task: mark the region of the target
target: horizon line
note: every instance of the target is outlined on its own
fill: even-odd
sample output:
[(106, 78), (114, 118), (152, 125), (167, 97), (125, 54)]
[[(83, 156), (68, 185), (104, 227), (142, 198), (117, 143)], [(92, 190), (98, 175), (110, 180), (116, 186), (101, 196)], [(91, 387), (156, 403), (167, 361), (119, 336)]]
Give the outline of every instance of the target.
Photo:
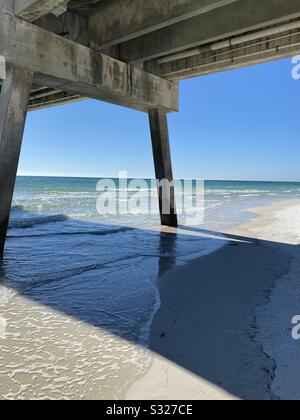
[[(277, 180), (247, 179), (223, 179), (189, 178), (174, 178), (174, 180), (185, 180), (187, 181), (194, 180), (214, 182), (251, 182), (274, 183), (300, 183), (300, 180), (297, 181), (293, 180)], [(118, 177), (106, 176), (99, 176), (77, 175), (62, 175), (46, 174), (48, 175), (42, 174), (24, 174), (20, 173), (22, 174), (17, 174), (17, 179), (18, 177), (37, 178), (65, 178), (72, 179), (76, 178), (87, 179), (119, 179)], [(131, 176), (127, 179), (142, 179), (153, 180), (156, 178), (150, 177), (143, 177), (139, 176), (135, 177)]]

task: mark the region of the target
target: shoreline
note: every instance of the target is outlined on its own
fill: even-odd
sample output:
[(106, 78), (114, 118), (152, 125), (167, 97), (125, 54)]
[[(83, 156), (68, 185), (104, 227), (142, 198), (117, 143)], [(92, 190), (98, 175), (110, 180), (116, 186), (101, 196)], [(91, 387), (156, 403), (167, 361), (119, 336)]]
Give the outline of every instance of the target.
[[(300, 200), (285, 200), (271, 205), (247, 210), (258, 215), (257, 217), (242, 225), (223, 233), (229, 240), (228, 244), (205, 257), (201, 257), (165, 275), (159, 282), (159, 286), (162, 305), (155, 317), (151, 330), (151, 338), (152, 366), (146, 374), (131, 386), (126, 394), (126, 399), (201, 399), (205, 400), (264, 399), (288, 399), (291, 394), (294, 399), (300, 399), (300, 385), (295, 387), (296, 379), (289, 384), (286, 374), (287, 368), (290, 374), (300, 362), (298, 347), (289, 335), (290, 319), (285, 317), (285, 340), (289, 349), (294, 351), (295, 363), (288, 369), (284, 357), (280, 357), (283, 345), (277, 339), (281, 332), (273, 324), (270, 309), (275, 313), (280, 303), (274, 299), (283, 278), (291, 273), (295, 257), (295, 247), (300, 241), (300, 229), (297, 237), (291, 224), (293, 213), (300, 211)], [(223, 301), (213, 294), (213, 284), (220, 295), (222, 293)], [(281, 313), (290, 310), (286, 302), (281, 309)], [(221, 277), (226, 280), (226, 286), (219, 281)], [(211, 305), (215, 305), (216, 311), (211, 310)], [(199, 280), (199, 272), (204, 274)]]
[[(296, 373), (300, 367), (300, 347), (291, 340), (291, 319), (300, 309), (300, 298), (295, 297), (300, 268), (296, 245), (300, 244), (300, 220), (300, 200), (287, 200), (270, 206), (246, 210), (258, 214), (247, 223), (227, 231), (213, 231), (182, 226), (178, 229), (158, 228), (147, 239), (143, 231), (133, 230), (126, 236), (128, 253), (116, 263), (95, 267), (95, 260), (101, 262), (103, 245), (115, 256), (124, 240), (123, 233), (113, 241), (108, 235), (92, 236), (95, 245), (86, 249), (87, 253), (83, 255), (84, 236), (79, 246), (77, 260), (82, 254), (82, 261), (76, 261), (79, 267), (91, 260), (92, 270), (71, 272), (66, 282), (65, 277), (49, 279), (48, 259), (50, 250), (55, 262), (60, 255), (64, 258), (66, 243), (73, 247), (71, 256), (78, 245), (77, 236), (58, 236), (55, 249), (47, 236), (31, 249), (41, 268), (42, 281), (26, 293), (1, 285), (0, 293), (0, 342), (2, 349), (0, 357), (0, 399), (152, 399), (189, 400), (286, 399), (290, 397), (300, 399), (300, 386)], [(151, 321), (151, 341), (148, 349), (144, 342), (122, 336), (120, 328), (128, 330), (129, 320), (134, 334), (141, 321), (145, 322), (145, 339)], [(159, 289), (160, 307), (153, 319), (145, 310), (144, 302), (151, 305), (157, 285)], [(10, 242), (18, 241), (18, 249), (28, 245), (28, 239), (19, 236)], [(129, 297), (133, 298), (132, 309), (141, 308), (130, 322), (132, 312), (128, 310)], [(8, 272), (12, 281), (19, 272), (13, 267)], [(120, 283), (125, 278), (127, 287), (120, 290)], [(26, 275), (26, 286), (33, 279)], [(8, 258), (6, 264), (13, 264), (13, 258)], [(113, 296), (118, 306), (113, 307)], [(39, 258), (45, 254), (46, 260)]]
[[(0, 357), (0, 399), (121, 399), (126, 389), (146, 372), (151, 363), (151, 354), (145, 350), (148, 333), (147, 329), (152, 319), (152, 304), (156, 299), (156, 288), (157, 278), (174, 267), (185, 265), (187, 260), (211, 251), (213, 247), (221, 245), (202, 234), (196, 234), (192, 232), (164, 229), (153, 231), (133, 229), (128, 231), (121, 231), (114, 236), (102, 234), (97, 230), (95, 235), (83, 235), (85, 225), (75, 225), (75, 232), (80, 232), (80, 242), (77, 235), (65, 235), (65, 231), (74, 233), (74, 227), (69, 221), (66, 226), (59, 226), (55, 232), (63, 231), (63, 235), (48, 236), (53, 233), (51, 225), (46, 224), (36, 227), (37, 241), (33, 244), (34, 235), (30, 236), (26, 230), (15, 237), (10, 236), (6, 264), (3, 268), (3, 281), (0, 287), (0, 343), (2, 351)], [(67, 247), (71, 249), (69, 254), (73, 259), (71, 270), (59, 271), (59, 263), (53, 273), (49, 273), (49, 260), (64, 261)], [(23, 286), (21, 281), (23, 270), (17, 270), (12, 263), (17, 260), (27, 268)], [(144, 335), (140, 335), (140, 328), (143, 324)], [(19, 255), (20, 249), (30, 250)], [(126, 251), (122, 250), (126, 240)]]

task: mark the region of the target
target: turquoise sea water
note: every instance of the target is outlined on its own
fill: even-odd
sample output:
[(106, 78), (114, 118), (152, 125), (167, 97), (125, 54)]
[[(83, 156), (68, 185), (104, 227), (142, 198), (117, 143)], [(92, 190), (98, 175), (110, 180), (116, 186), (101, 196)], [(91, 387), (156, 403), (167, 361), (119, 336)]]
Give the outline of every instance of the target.
[[(98, 214), (96, 207), (97, 200), (101, 194), (95, 190), (99, 179), (81, 178), (22, 177), (18, 177), (16, 186), (12, 216), (12, 225), (16, 222), (21, 222), (23, 217), (31, 217), (33, 213), (37, 218), (50, 215), (56, 216), (63, 222), (63, 216), (87, 222), (110, 224), (140, 226), (150, 226), (157, 225), (159, 220), (156, 207), (154, 214), (148, 215), (146, 209), (138, 214), (121, 216), (113, 215), (102, 216)], [(300, 183), (219, 181), (205, 181), (205, 214), (204, 225), (213, 228), (217, 228), (235, 225), (246, 220), (250, 215), (244, 212), (245, 209), (267, 204), (277, 200), (300, 198)], [(151, 190), (151, 180), (146, 180), (151, 194), (156, 204), (156, 192), (155, 188)], [(149, 190), (144, 192), (149, 195)], [(117, 186), (119, 181), (115, 180)]]
[[(97, 213), (96, 204), (99, 194), (96, 190), (98, 179), (68, 178), (19, 177), (16, 185), (5, 257), (0, 269), (0, 316), (5, 317), (11, 313), (13, 295), (8, 298), (7, 290), (20, 294), (33, 301), (67, 316), (69, 320), (83, 321), (87, 325), (103, 330), (125, 339), (124, 344), (116, 343), (123, 356), (116, 360), (111, 342), (104, 341), (96, 356), (107, 360), (105, 380), (99, 379), (98, 388), (102, 397), (119, 398), (128, 369), (140, 375), (143, 367), (139, 360), (127, 356), (132, 350), (126, 343), (137, 342), (147, 347), (151, 323), (160, 303), (157, 281), (168, 271), (196, 257), (218, 249), (224, 241), (199, 237), (195, 234), (179, 234), (156, 231), (152, 228), (159, 225), (159, 216), (157, 212), (149, 216), (145, 213), (119, 216), (113, 215), (102, 216)], [(255, 215), (244, 210), (280, 200), (300, 198), (300, 183), (233, 182), (209, 181), (205, 183), (205, 218), (202, 224), (195, 226), (196, 230), (215, 230), (240, 224)], [(24, 320), (27, 329), (34, 328), (34, 337), (38, 337), (37, 343), (28, 343), (44, 350), (51, 361), (58, 358), (71, 382), (72, 372), (68, 372), (68, 359), (61, 356), (56, 349), (64, 347), (63, 342), (50, 341), (49, 335), (41, 333), (49, 327), (49, 316), (45, 310), (36, 320), (36, 313), (22, 312), (22, 308), (18, 308), (18, 317)], [(24, 356), (15, 367), (18, 372), (30, 366), (38, 381), (45, 376), (43, 364), (33, 368), (25, 350)], [(70, 342), (82, 349), (71, 356), (80, 363), (85, 346), (76, 335)], [(16, 358), (23, 345), (22, 333), (16, 339)], [(15, 326), (8, 325), (8, 331), (13, 335)], [(88, 363), (98, 363), (95, 357)], [(152, 188), (151, 195), (156, 196), (156, 191)], [(26, 383), (29, 390), (33, 383)], [(112, 387), (117, 381), (118, 387)]]

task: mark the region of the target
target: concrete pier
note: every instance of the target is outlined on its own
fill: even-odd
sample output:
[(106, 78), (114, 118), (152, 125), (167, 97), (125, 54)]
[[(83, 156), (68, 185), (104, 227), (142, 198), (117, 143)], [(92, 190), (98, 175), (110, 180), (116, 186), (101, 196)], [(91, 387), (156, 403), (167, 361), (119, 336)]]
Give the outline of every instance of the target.
[(161, 221), (162, 225), (173, 227), (178, 227), (178, 221), (176, 212), (175, 195), (174, 186), (172, 185), (173, 179), (173, 174), (169, 138), (167, 115), (164, 111), (157, 109), (149, 112), (149, 118), (152, 142), (153, 153), (156, 177), (157, 182), (159, 183), (158, 188), (159, 204)]
[(3, 256), (5, 242), (15, 183), (25, 123), (27, 112), (30, 93), (32, 86), (32, 73), (25, 70), (13, 67), (7, 68), (7, 77), (3, 83), (0, 98), (0, 257)]

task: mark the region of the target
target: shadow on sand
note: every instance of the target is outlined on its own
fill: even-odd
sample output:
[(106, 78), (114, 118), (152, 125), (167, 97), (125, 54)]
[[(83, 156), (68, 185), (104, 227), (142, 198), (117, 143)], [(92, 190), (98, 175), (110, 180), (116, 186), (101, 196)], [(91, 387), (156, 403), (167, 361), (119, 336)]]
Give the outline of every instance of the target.
[[(257, 326), (255, 316), (256, 307), (267, 303), (274, 283), (289, 269), (291, 245), (275, 243), (226, 234), (227, 245), (217, 251), (187, 265), (182, 265), (190, 253), (200, 250), (203, 239), (212, 235), (215, 241), (224, 241), (224, 235), (217, 232), (194, 228), (182, 227), (179, 232), (157, 232), (107, 226), (91, 227), (83, 222), (71, 221), (62, 221), (58, 231), (54, 222), (44, 225), (10, 229), (5, 258), (1, 265), (1, 279), (3, 284), (30, 299), (94, 326), (111, 332), (133, 342), (139, 342), (140, 330), (150, 317), (154, 299), (153, 285), (158, 278), (161, 295), (162, 305), (155, 318), (152, 329), (150, 349), (196, 375), (241, 399), (274, 399), (269, 389), (275, 366), (256, 341)], [(171, 271), (178, 265), (176, 275)]]

